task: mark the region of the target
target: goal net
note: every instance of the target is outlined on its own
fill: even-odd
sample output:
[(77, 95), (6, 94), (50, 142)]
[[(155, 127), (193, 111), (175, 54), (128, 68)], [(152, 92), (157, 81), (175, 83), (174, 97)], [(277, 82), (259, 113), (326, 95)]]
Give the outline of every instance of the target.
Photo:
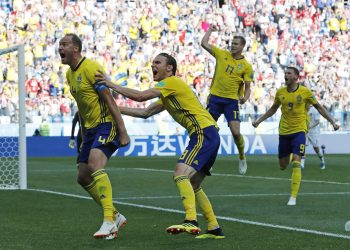
[[(0, 57), (2, 62), (6, 62), (8, 58), (16, 58), (18, 73), (18, 78), (16, 82), (10, 83), (4, 75), (2, 82), (0, 79), (0, 88), (2, 107), (0, 115), (0, 189), (27, 189), (27, 177), (26, 154), (26, 140), (25, 117), (25, 86), (24, 45), (20, 45), (9, 48), (0, 50)], [(7, 83), (8, 84), (18, 84), (18, 95), (13, 93), (10, 97), (5, 91)], [(18, 109), (13, 112), (13, 114), (8, 114), (8, 112), (3, 112), (8, 108), (2, 104), (8, 101), (12, 102)], [(11, 67), (13, 65), (6, 65), (7, 67)]]

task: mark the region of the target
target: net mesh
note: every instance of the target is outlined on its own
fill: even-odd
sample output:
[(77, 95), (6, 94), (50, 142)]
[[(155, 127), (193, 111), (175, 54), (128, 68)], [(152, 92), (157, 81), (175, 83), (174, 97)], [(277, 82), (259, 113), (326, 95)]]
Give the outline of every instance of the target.
[(19, 188), (19, 159), (18, 138), (16, 137), (0, 137), (0, 189), (14, 189)]
[[(20, 107), (19, 106), (19, 96), (17, 92), (19, 81), (19, 71), (20, 71), (18, 63), (19, 55), (18, 51), (19, 47), (15, 46), (10, 48), (0, 50), (0, 57), (2, 61), (2, 66), (12, 67), (18, 69), (15, 79), (11, 79), (17, 84), (14, 88), (16, 91), (10, 95), (9, 94), (2, 96), (11, 101), (3, 103), (1, 103), (0, 122), (0, 189), (17, 189), (21, 188), (20, 179), (20, 169), (19, 126), (19, 119), (18, 121)], [(4, 77), (2, 85), (12, 85), (11, 81)], [(10, 61), (14, 63), (12, 65), (6, 64)]]

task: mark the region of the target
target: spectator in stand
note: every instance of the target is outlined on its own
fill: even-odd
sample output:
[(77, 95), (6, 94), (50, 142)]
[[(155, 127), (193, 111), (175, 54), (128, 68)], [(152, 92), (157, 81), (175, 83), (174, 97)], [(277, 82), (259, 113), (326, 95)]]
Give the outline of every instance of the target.
[(248, 13), (244, 18), (243, 25), (244, 23), (244, 28), (246, 28), (248, 32), (252, 32), (254, 28), (254, 15), (253, 17), (252, 13)]
[(29, 74), (28, 78), (29, 78), (26, 82), (26, 92), (28, 97), (32, 99), (37, 97), (37, 95), (39, 91), (39, 82), (35, 75), (30, 76)]
[[(278, 88), (283, 81), (283, 68), (296, 64), (304, 75), (303, 62), (311, 61), (320, 74), (320, 82), (325, 83), (322, 88), (318, 89), (316, 94), (327, 97), (329, 111), (334, 109), (333, 95), (339, 100), (339, 109), (349, 113), (345, 93), (350, 91), (349, 82), (350, 62), (349, 50), (350, 46), (348, 22), (350, 18), (350, 8), (341, 0), (315, 0), (311, 1), (269, 0), (228, 1), (219, 9), (216, 1), (127, 1), (120, 5), (118, 1), (107, 1), (97, 6), (95, 1), (74, 1), (14, 0), (12, 6), (12, 10), (0, 9), (0, 17), (8, 22), (0, 22), (0, 49), (8, 47), (12, 44), (25, 43), (26, 72), (35, 75), (43, 73), (50, 78), (48, 86), (52, 84), (57, 90), (62, 92), (62, 98), (71, 100), (64, 78), (65, 69), (57, 59), (56, 49), (58, 42), (57, 38), (68, 32), (76, 32), (82, 35), (88, 56), (106, 66), (107, 73), (113, 78), (122, 72), (128, 77), (129, 61), (139, 48), (142, 56), (137, 58), (134, 66), (136, 78), (146, 72), (144, 65), (155, 54), (167, 48), (175, 52), (180, 63), (185, 58), (184, 64), (179, 63), (179, 72), (191, 72), (192, 60), (185, 60), (186, 56), (194, 58), (200, 55), (200, 42), (210, 23), (216, 24), (221, 30), (212, 40), (220, 47), (227, 48), (229, 39), (235, 34), (243, 34), (247, 39), (247, 49), (245, 56), (254, 66), (254, 70), (265, 84), (266, 92), (271, 88)], [(0, 60), (0, 83), (17, 82), (16, 55), (10, 54)], [(216, 61), (208, 55), (204, 55), (205, 67), (202, 72), (205, 77), (212, 77)], [(343, 84), (346, 89), (334, 88), (334, 83), (328, 83), (328, 72), (343, 72), (339, 84)], [(269, 104), (259, 102), (259, 97), (247, 101), (254, 106), (263, 105), (262, 110), (267, 109)], [(19, 98), (14, 84), (10, 86), (9, 98), (15, 100)], [(206, 80), (201, 89), (202, 93), (207, 93), (210, 86)], [(250, 22), (246, 23), (250, 15), (254, 16), (254, 28), (251, 32)], [(273, 67), (273, 74), (263, 74), (269, 67)], [(183, 44), (179, 43), (179, 38), (184, 30)], [(339, 28), (333, 29), (333, 21), (337, 24), (337, 18)], [(330, 60), (336, 57), (340, 63), (334, 63)], [(152, 27), (157, 30), (157, 34), (152, 34)], [(41, 101), (45, 95), (37, 96)], [(117, 63), (123, 67), (120, 72)], [(273, 32), (267, 29), (273, 26)], [(133, 101), (129, 105), (135, 105)]]

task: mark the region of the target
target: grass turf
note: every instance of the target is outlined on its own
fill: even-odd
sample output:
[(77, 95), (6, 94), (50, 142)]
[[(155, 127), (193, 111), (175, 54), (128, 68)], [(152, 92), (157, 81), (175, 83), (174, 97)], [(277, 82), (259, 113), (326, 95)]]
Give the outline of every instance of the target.
[[(350, 203), (350, 172), (348, 155), (326, 155), (327, 166), (326, 170), (319, 170), (319, 158), (309, 155), (306, 162), (300, 193), (295, 207), (285, 206), (289, 196), (291, 169), (280, 172), (276, 156), (248, 156), (248, 171), (245, 177), (238, 175), (238, 162), (236, 157), (219, 157), (213, 169), (213, 176), (206, 179), (203, 186), (211, 201), (226, 236), (225, 240), (196, 240), (192, 235), (169, 235), (164, 231), (167, 226), (180, 223), (183, 219), (182, 206), (177, 189), (172, 180), (172, 172), (177, 159), (173, 157), (112, 157), (107, 168), (113, 187), (113, 196), (119, 210), (128, 218), (128, 224), (120, 232), (117, 239), (112, 241), (96, 240), (91, 236), (99, 228), (102, 218), (101, 210), (92, 200), (87, 199), (88, 195), (76, 182), (75, 158), (28, 158), (28, 186), (30, 190), (0, 191), (0, 199), (3, 203), (0, 207), (1, 238), (0, 249), (214, 249), (348, 249), (350, 242), (350, 233), (344, 232), (344, 224), (350, 217), (348, 210)], [(206, 222), (199, 216), (200, 227), (205, 230)], [(56, 193), (44, 193), (35, 190), (49, 190)]]

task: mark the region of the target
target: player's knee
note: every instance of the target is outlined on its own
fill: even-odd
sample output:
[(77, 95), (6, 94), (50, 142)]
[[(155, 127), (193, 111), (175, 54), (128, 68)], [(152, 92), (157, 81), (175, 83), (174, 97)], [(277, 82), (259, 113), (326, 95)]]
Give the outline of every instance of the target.
[(234, 131), (236, 132), (232, 132), (232, 134), (234, 138), (235, 139), (239, 139), (241, 135), (239, 131)]
[(77, 183), (82, 186), (84, 187), (90, 185), (93, 180), (91, 176), (84, 172), (79, 172), (77, 178)]
[(193, 190), (196, 190), (200, 188), (200, 183), (199, 183), (196, 181), (192, 179), (190, 179), (190, 180)]
[(179, 169), (175, 169), (174, 173), (173, 174), (173, 178), (178, 177), (176, 176), (184, 175), (182, 170), (181, 172)]
[(76, 180), (78, 184), (84, 187), (85, 185), (86, 187), (84, 180), (84, 179), (79, 176), (78, 176)]
[(174, 174), (174, 177), (181, 175), (186, 175), (184, 176), (190, 177), (192, 172), (192, 170), (189, 165), (182, 163), (177, 163), (175, 167), (175, 170), (173, 176)]

